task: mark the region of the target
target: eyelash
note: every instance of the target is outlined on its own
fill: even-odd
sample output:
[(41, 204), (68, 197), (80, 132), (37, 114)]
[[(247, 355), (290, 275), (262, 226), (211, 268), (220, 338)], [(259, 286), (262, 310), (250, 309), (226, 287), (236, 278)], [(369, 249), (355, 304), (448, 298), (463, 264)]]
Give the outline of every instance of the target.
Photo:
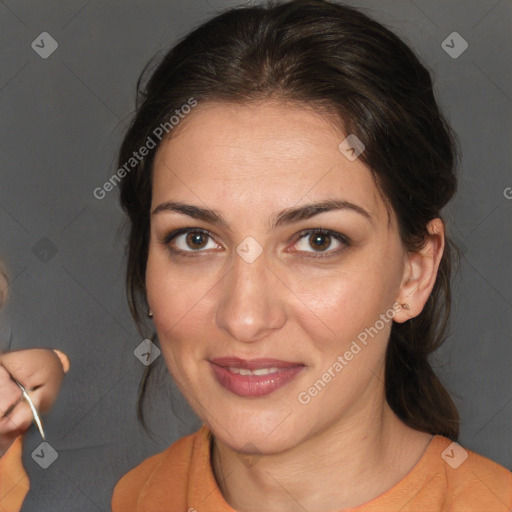
[[(314, 234), (329, 235), (343, 245), (337, 249), (320, 252), (311, 251), (311, 254), (304, 257), (315, 258), (324, 258), (337, 255), (350, 245), (349, 239), (344, 235), (335, 231), (321, 228), (311, 228), (299, 232), (295, 238), (293, 244), (297, 244), (301, 240), (306, 237)], [(207, 236), (210, 240), (214, 240), (210, 233), (206, 230), (199, 228), (180, 228), (169, 233), (163, 238), (162, 242), (169, 250), (173, 254), (182, 257), (195, 257), (206, 251), (200, 250), (195, 250), (185, 251), (172, 247), (170, 244), (174, 239), (183, 234), (198, 233)], [(310, 251), (298, 251), (309, 253)]]

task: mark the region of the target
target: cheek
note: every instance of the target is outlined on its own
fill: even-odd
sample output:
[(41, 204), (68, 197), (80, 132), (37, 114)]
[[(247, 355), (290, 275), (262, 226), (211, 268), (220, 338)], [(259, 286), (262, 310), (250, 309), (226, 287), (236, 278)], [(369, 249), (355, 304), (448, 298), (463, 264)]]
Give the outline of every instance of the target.
[(296, 316), (305, 331), (310, 332), (310, 338), (321, 352), (331, 351), (332, 347), (337, 348), (352, 339), (362, 330), (375, 322), (379, 315), (385, 312), (393, 301), (393, 296), (396, 286), (395, 281), (387, 276), (382, 262), (369, 256), (358, 255), (351, 261), (346, 260), (343, 270), (333, 270), (308, 276), (303, 275), (299, 286), (294, 287), (297, 300)]
[(299, 286), (295, 286), (295, 294), (298, 299), (295, 312), (302, 310), (302, 318), (314, 317), (317, 323), (323, 324), (326, 335), (338, 332), (344, 318), (350, 317), (353, 312), (357, 310), (357, 306), (354, 302), (354, 297), (357, 286), (355, 276), (344, 272), (331, 272), (327, 275), (321, 276), (316, 275), (302, 280)]
[(160, 247), (153, 243), (149, 247), (148, 259), (146, 270), (146, 286), (148, 303), (154, 314), (155, 322), (163, 323), (168, 327), (182, 318), (197, 305), (200, 305), (201, 297), (205, 296), (213, 284), (212, 278), (205, 272), (193, 267), (180, 267), (173, 263), (165, 248)]
[(153, 313), (153, 320), (164, 356), (168, 364), (174, 367), (173, 361), (184, 357), (191, 358), (195, 356), (195, 349), (199, 350), (200, 346), (199, 340), (204, 337), (205, 325), (211, 316), (211, 301), (209, 297), (215, 286), (215, 278), (212, 272), (208, 272), (204, 270), (187, 268), (186, 270), (181, 269), (172, 263), (165, 250), (150, 245), (146, 273), (146, 286), (148, 303)]

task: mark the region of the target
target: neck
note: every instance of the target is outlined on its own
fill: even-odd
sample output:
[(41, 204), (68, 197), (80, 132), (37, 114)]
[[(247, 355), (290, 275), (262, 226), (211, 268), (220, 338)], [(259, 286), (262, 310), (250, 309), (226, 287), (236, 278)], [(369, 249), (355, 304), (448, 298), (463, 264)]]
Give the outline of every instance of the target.
[(357, 506), (373, 499), (392, 487), (408, 473), (426, 450), (432, 436), (409, 428), (394, 414), (384, 399), (379, 404), (371, 403), (356, 413), (348, 420), (331, 425), (293, 448), (281, 453), (261, 456), (254, 465), (246, 465), (237, 452), (214, 439), (212, 449), (212, 468), (222, 494), (231, 507), (240, 512), (254, 511), (254, 504), (258, 503), (258, 509), (273, 512), (291, 512), (308, 510), (318, 512), (324, 512)]

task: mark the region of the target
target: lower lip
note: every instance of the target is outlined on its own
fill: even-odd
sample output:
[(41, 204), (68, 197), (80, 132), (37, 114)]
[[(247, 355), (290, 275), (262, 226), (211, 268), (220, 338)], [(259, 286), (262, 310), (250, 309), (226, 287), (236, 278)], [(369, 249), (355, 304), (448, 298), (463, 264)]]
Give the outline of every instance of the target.
[(210, 363), (210, 365), (219, 383), (228, 390), (237, 395), (247, 397), (256, 397), (268, 395), (290, 382), (305, 366), (299, 366), (279, 369), (277, 372), (264, 375), (244, 375), (236, 374), (223, 367)]

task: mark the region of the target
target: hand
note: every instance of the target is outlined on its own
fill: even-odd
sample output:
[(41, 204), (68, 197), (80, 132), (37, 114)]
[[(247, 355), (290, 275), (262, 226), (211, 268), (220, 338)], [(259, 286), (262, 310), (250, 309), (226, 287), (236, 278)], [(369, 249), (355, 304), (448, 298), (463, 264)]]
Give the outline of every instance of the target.
[(69, 370), (69, 361), (66, 355), (61, 352), (48, 349), (28, 349), (9, 352), (0, 354), (0, 457), (8, 449), (17, 437), (25, 432), (30, 426), (33, 420), (33, 415), (27, 402), (22, 397), (22, 393), (18, 385), (12, 380), (11, 376), (18, 380), (26, 389), (38, 411), (43, 414), (48, 411), (56, 400), (64, 375)]

